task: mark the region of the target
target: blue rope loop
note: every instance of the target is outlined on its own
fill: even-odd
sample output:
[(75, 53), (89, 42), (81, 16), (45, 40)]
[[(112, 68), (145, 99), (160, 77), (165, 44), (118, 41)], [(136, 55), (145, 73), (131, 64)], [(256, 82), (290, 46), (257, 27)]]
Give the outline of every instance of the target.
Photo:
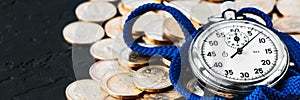
[(257, 16), (258, 16), (263, 19), (266, 23), (266, 27), (271, 29), (272, 27), (273, 29), (273, 26), (271, 18), (266, 14), (262, 11), (252, 7), (246, 7), (248, 8), (243, 8), (238, 11), (237, 14), (237, 15), (241, 16), (247, 13), (256, 15)]
[(162, 10), (169, 12), (175, 19), (177, 21), (181, 28), (183, 32), (185, 37), (187, 37), (193, 32), (196, 30), (192, 24), (187, 17), (180, 12), (180, 11), (175, 8), (168, 6), (166, 6), (162, 4), (150, 3), (151, 4), (146, 4), (139, 7), (132, 12), (131, 13), (128, 17), (124, 25), (124, 28), (123, 33), (124, 33), (123, 37), (125, 41), (125, 42), (132, 50), (144, 55), (151, 56), (155, 55), (157, 54), (167, 58), (172, 58), (172, 55), (174, 51), (177, 51), (177, 47), (175, 46), (168, 46), (152, 47), (152, 48), (140, 46), (133, 38), (132, 35), (132, 27), (134, 23), (139, 17), (141, 15), (149, 11)]
[[(190, 21), (179, 11), (177, 9), (159, 4), (147, 4), (142, 6), (141, 6), (132, 12), (126, 21), (124, 28), (124, 38), (126, 43), (132, 50), (140, 53), (146, 55), (151, 56), (155, 54), (159, 54), (163, 56), (168, 58), (172, 58), (172, 59), (169, 71), (170, 80), (173, 85), (175, 89), (188, 99), (193, 100), (205, 99), (220, 100), (224, 100), (226, 99), (218, 96), (215, 96), (209, 92), (205, 92), (205, 95), (202, 97), (190, 92), (185, 86), (184, 83), (187, 81), (182, 78), (180, 78), (181, 74), (183, 75), (192, 73), (185, 73), (186, 69), (190, 68), (190, 65), (188, 61), (188, 50), (191, 42), (196, 35), (201, 34), (204, 30), (203, 28), (199, 28), (196, 32)], [(139, 15), (141, 15), (148, 11), (152, 11), (155, 10), (165, 10), (172, 14), (178, 22), (182, 28), (185, 35), (186, 42), (183, 45), (183, 46), (177, 49), (175, 46), (165, 46), (153, 48), (149, 48), (143, 47), (137, 44), (132, 37), (131, 33), (133, 24)], [(266, 27), (270, 29), (279, 36), (281, 40), (283, 40), (287, 47), (290, 54), (291, 60), (295, 63), (296, 67), (290, 67), (285, 75), (280, 82), (272, 88), (264, 86), (256, 86), (258, 87), (243, 99), (248, 100), (284, 100), (282, 99), (291, 100), (298, 100), (300, 97), (300, 66), (299, 68), (300, 62), (300, 44), (294, 39), (290, 36), (286, 34), (280, 32), (273, 28), (272, 22), (270, 18), (266, 14), (259, 10), (254, 8), (244, 8), (238, 11), (238, 15), (243, 15), (247, 13), (253, 14), (258, 16), (262, 18), (266, 23)], [(256, 20), (251, 18), (247, 18), (246, 20), (257, 22)], [(192, 33), (189, 37), (188, 33)]]

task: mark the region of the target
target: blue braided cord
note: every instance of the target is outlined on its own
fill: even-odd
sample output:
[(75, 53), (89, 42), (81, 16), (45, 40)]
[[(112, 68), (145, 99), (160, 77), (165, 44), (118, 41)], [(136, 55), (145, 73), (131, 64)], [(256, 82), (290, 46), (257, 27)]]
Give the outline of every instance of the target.
[(193, 32), (196, 30), (192, 24), (187, 17), (180, 12), (180, 11), (175, 8), (161, 4), (149, 3), (151, 4), (146, 4), (139, 7), (132, 12), (131, 12), (126, 21), (124, 25), (124, 28), (123, 33), (124, 33), (123, 37), (125, 41), (125, 42), (132, 50), (147, 56), (152, 56), (156, 54), (158, 54), (162, 56), (167, 58), (171, 58), (174, 51), (177, 51), (177, 47), (175, 46), (168, 46), (152, 47), (152, 48), (140, 46), (133, 38), (131, 32), (132, 34), (132, 27), (134, 23), (139, 17), (141, 15), (149, 11), (162, 10), (164, 10), (168, 12), (174, 17), (181, 27), (182, 30), (185, 36), (187, 37)]
[(262, 11), (252, 7), (246, 7), (248, 8), (243, 8), (237, 12), (237, 15), (241, 16), (247, 13), (253, 14), (258, 16), (262, 18), (266, 23), (267, 28), (272, 28), (273, 26), (271, 18), (266, 14)]

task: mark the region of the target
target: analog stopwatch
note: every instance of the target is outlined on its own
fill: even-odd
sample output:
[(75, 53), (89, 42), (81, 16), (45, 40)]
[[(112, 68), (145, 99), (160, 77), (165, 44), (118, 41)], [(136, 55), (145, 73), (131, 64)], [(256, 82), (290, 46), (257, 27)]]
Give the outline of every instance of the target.
[(237, 17), (234, 10), (226, 10), (223, 14), (222, 20), (215, 21), (211, 21), (208, 25), (204, 26), (205, 30), (200, 34), (197, 35), (192, 42), (189, 50), (189, 60), (194, 74), (198, 79), (202, 85), (210, 90), (225, 93), (230, 93), (235, 94), (246, 93), (252, 90), (256, 85), (263, 85), (272, 86), (283, 77), (288, 67), (289, 57), (286, 46), (274, 32), (262, 25), (258, 23), (246, 20), (242, 17)]

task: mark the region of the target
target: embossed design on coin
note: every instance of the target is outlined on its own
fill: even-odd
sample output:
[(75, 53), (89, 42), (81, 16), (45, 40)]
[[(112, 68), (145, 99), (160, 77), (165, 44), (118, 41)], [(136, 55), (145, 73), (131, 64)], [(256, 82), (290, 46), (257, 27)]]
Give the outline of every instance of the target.
[[(142, 67), (146, 64), (147, 64), (150, 58), (149, 56), (146, 56), (133, 51), (129, 48), (124, 48), (121, 52), (118, 59), (119, 62), (123, 67), (130, 67), (130, 69), (133, 69)], [(127, 68), (125, 68), (127, 69), (129, 68)]]
[(171, 86), (171, 81), (170, 83), (168, 72), (168, 68), (164, 66), (156, 65), (151, 65), (142, 68), (136, 71), (135, 75), (134, 76), (134, 82), (138, 88), (148, 92), (155, 92), (162, 91), (167, 88)]

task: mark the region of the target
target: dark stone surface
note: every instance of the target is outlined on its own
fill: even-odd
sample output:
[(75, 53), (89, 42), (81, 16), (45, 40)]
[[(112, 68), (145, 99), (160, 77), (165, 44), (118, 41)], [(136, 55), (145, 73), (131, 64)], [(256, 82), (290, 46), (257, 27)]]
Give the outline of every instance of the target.
[(1, 0), (0, 3), (0, 66), (0, 100), (9, 100), (13, 99), (20, 100), (33, 100), (37, 99), (42, 100), (66, 100), (64, 90), (68, 84), (75, 80), (74, 73), (72, 67), (72, 53), (71, 46), (65, 42), (62, 36), (62, 30), (64, 26), (73, 21), (77, 20), (75, 16), (74, 11), (77, 5), (87, 0)]

